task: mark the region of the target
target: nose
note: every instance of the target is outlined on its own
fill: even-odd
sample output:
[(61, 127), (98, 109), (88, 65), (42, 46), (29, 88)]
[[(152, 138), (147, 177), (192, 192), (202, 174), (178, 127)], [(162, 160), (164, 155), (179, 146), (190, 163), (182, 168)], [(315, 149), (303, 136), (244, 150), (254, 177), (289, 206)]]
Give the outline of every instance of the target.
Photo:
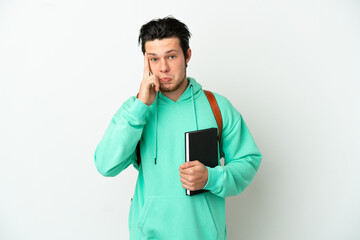
[(166, 60), (164, 59), (162, 59), (161, 62), (160, 71), (163, 72), (168, 72), (169, 70), (169, 66)]

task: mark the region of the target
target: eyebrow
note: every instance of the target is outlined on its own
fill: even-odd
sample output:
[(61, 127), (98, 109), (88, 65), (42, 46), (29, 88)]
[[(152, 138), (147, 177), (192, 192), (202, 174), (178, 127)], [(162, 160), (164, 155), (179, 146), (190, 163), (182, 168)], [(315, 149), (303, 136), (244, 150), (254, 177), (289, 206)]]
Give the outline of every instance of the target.
[[(177, 52), (177, 50), (173, 49), (169, 50), (165, 52), (167, 54), (173, 51)], [(148, 53), (147, 51), (148, 56), (149, 55), (157, 56), (157, 54), (155, 53)]]

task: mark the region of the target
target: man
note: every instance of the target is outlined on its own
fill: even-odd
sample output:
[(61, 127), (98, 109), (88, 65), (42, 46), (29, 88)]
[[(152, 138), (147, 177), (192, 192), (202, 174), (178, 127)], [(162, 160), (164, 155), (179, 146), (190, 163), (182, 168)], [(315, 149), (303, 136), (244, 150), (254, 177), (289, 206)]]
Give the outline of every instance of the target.
[[(221, 140), (219, 144), (219, 159), (224, 156), (225, 164), (210, 168), (197, 161), (185, 162), (185, 132), (214, 127), (218, 127), (209, 103), (199, 83), (193, 78), (186, 76), (186, 69), (191, 57), (191, 50), (189, 46), (190, 33), (186, 25), (171, 17), (151, 21), (141, 27), (139, 39), (144, 57), (144, 72), (138, 95), (127, 99), (115, 114), (97, 148), (94, 156), (97, 169), (103, 176), (115, 176), (131, 164), (138, 170), (138, 177), (129, 215), (130, 239), (158, 239), (165, 240), (174, 239), (199, 240), (226, 239), (225, 197), (237, 195), (249, 185), (256, 173), (261, 161), (261, 155), (241, 115), (224, 96), (214, 93), (222, 115), (223, 125)], [(209, 191), (193, 196), (187, 196), (184, 189), (193, 190), (205, 189)], [(140, 140), (141, 162), (139, 166), (136, 147)]]

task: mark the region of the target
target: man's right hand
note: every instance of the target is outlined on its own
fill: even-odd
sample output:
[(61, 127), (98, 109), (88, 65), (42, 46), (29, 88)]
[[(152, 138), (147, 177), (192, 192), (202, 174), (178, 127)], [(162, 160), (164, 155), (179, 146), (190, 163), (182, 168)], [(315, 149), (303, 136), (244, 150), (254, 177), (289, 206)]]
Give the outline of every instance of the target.
[(158, 78), (154, 75), (152, 74), (151, 76), (150, 64), (148, 56), (146, 52), (145, 51), (144, 60), (144, 71), (143, 78), (141, 82), (139, 93), (137, 97), (138, 99), (144, 103), (149, 106), (152, 105), (155, 100), (156, 96), (156, 94), (160, 89), (160, 82)]

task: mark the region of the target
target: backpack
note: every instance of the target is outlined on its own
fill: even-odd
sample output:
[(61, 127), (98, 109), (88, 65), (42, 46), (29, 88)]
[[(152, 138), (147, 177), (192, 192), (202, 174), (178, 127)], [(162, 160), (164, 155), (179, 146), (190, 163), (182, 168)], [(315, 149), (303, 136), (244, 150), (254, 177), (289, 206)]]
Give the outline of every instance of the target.
[[(208, 100), (215, 118), (217, 123), (218, 129), (219, 130), (218, 139), (219, 143), (220, 143), (222, 132), (223, 125), (221, 113), (215, 97), (212, 92), (207, 90), (203, 90)], [(136, 152), (138, 161), (137, 162), (139, 167), (141, 163), (140, 146), (140, 141), (139, 141), (136, 148)]]

